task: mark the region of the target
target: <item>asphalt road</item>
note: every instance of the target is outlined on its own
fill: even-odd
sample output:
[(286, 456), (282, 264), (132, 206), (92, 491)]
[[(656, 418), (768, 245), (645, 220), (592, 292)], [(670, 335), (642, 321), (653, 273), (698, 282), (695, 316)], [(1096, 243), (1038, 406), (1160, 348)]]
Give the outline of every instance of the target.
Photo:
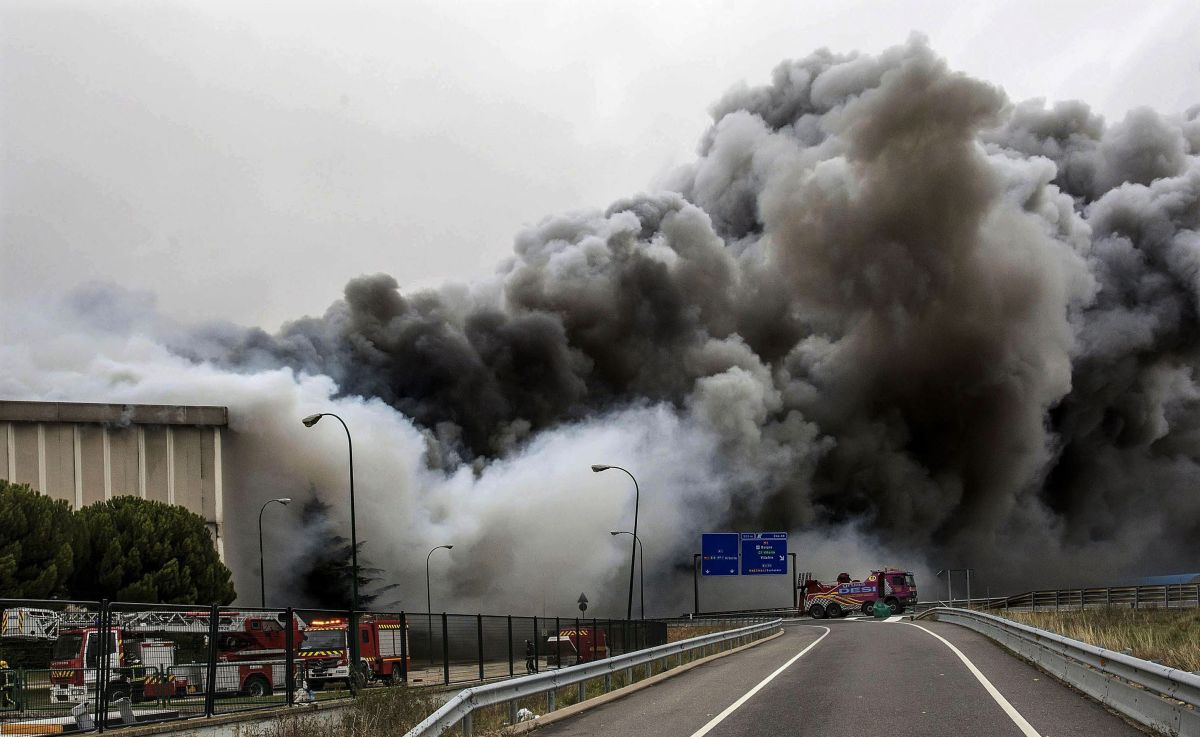
[[(540, 729), (534, 734), (550, 737), (598, 737), (604, 735), (652, 735), (656, 737), (779, 737), (801, 735), (840, 737), (903, 735), (938, 737), (1139, 737), (1144, 734), (1107, 710), (1016, 658), (982, 636), (954, 625), (923, 621), (913, 623), (866, 620), (804, 621), (787, 624), (784, 635), (757, 647), (703, 665), (614, 702)], [(993, 687), (989, 690), (949, 645), (955, 646)]]

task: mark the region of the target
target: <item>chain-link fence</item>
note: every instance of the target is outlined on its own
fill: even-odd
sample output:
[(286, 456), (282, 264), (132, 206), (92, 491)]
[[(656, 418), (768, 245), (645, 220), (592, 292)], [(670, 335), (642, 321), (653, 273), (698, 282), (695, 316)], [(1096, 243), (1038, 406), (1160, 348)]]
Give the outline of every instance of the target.
[(596, 619), (302, 609), (0, 599), (0, 733), (51, 733), (110, 729), (122, 726), (350, 697), (364, 688), (404, 685), (415, 687), (479, 682), (572, 666), (668, 642), (666, 622)]

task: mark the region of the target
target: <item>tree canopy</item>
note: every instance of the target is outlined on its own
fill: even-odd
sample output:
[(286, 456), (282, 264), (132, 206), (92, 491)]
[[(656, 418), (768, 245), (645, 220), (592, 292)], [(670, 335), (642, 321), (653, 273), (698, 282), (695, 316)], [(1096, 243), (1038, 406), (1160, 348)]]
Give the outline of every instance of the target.
[(75, 514), (78, 524), (76, 568), (70, 587), (72, 595), (79, 598), (162, 603), (230, 603), (236, 598), (230, 571), (219, 559), (203, 517), (181, 507), (134, 497), (117, 497), (84, 508)]
[[(305, 537), (323, 541), (320, 545), (314, 546), (300, 563), (300, 582), (302, 593), (317, 606), (330, 608), (349, 609), (353, 600), (352, 582), (353, 578), (352, 547), (349, 540), (336, 532), (336, 524), (332, 516), (330, 506), (314, 492), (301, 508), (301, 519)], [(377, 602), (381, 594), (395, 588), (395, 584), (383, 585), (383, 570), (370, 565), (363, 554), (364, 541), (359, 541), (357, 548), (359, 566), (358, 570), (359, 608), (365, 608)]]
[(0, 480), (0, 596), (15, 598), (50, 598), (66, 594), (68, 581), (73, 571), (75, 527), (71, 509), (65, 501), (51, 499), (34, 491), (31, 487)]

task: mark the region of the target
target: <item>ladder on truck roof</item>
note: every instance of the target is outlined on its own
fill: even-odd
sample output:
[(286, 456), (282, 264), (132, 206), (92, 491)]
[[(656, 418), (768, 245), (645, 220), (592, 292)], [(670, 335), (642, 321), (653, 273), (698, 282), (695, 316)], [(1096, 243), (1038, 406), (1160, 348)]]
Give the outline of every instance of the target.
[[(0, 616), (0, 638), (39, 640), (56, 640), (61, 630), (99, 625), (99, 613), (83, 611), (62, 611), (21, 607), (6, 609)], [(112, 625), (128, 632), (161, 633), (169, 632), (205, 634), (209, 633), (211, 614), (206, 611), (187, 612), (158, 610), (135, 612), (113, 612)], [(249, 620), (269, 620), (281, 624), (275, 615), (265, 613), (232, 611), (219, 613), (217, 624), (218, 632), (243, 632)]]

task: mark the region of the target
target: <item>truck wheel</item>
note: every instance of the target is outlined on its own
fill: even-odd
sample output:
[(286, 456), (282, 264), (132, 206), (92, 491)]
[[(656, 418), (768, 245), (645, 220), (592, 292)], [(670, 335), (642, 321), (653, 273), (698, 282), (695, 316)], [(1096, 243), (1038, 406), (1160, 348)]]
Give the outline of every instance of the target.
[(885, 604), (890, 608), (893, 615), (898, 614), (902, 610), (900, 605), (898, 601), (895, 597), (889, 597), (885, 600)]
[(826, 610), (824, 606), (820, 604), (813, 604), (809, 610), (810, 616), (815, 619), (823, 619), (826, 615)]
[(394, 666), (391, 671), (387, 680), (387, 685), (392, 686), (397, 686), (403, 683), (401, 671), (400, 667)]
[(873, 601), (868, 601), (863, 603), (860, 610), (863, 615), (869, 616), (873, 615), (872, 614)]
[(325, 685), (325, 681), (308, 681), (307, 684), (309, 688), (313, 691), (320, 691), (324, 689)]
[(253, 675), (247, 679), (244, 685), (244, 693), (249, 696), (259, 698), (271, 695), (272, 691), (271, 685), (266, 678), (260, 675)]
[(835, 602), (831, 602), (827, 608), (827, 613), (830, 619), (834, 619), (842, 617), (844, 613), (841, 606)]

